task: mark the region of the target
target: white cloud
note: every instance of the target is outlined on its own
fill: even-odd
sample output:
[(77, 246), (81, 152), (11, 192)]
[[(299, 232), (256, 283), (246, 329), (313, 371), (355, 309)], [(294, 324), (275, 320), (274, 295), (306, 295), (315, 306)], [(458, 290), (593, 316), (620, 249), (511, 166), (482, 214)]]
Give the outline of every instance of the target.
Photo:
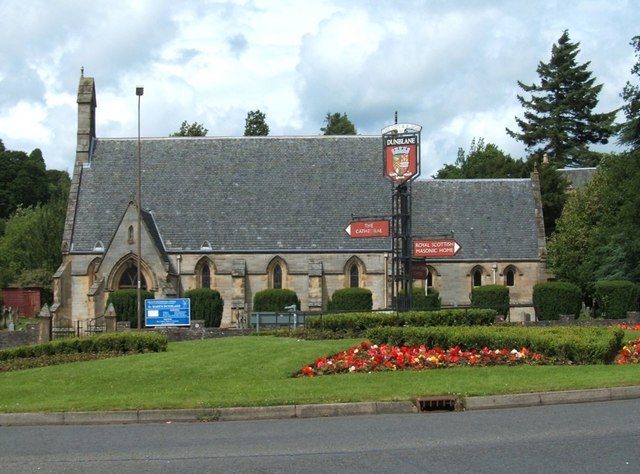
[(580, 41), (580, 62), (591, 61), (591, 72), (603, 86), (599, 109), (605, 111), (620, 107), (619, 93), (635, 60), (629, 42), (636, 33), (640, 14), (631, 0), (615, 2), (543, 0), (531, 2), (461, 0), (456, 2), (333, 0), (306, 2), (295, 0), (189, 0), (177, 3), (170, 0), (66, 2), (3, 0), (0, 10), (4, 22), (0, 39), (7, 47), (0, 70), (0, 136), (7, 148), (24, 150), (41, 147), (48, 166), (71, 170), (75, 153), (77, 111), (75, 97), (81, 67), (97, 81), (97, 131), (100, 136), (135, 136), (137, 129), (137, 99), (134, 86), (144, 84), (141, 131), (146, 136), (165, 136), (177, 130), (183, 120), (202, 122), (211, 135), (242, 135), (247, 111), (259, 109), (266, 113), (271, 134), (319, 134), (326, 112), (346, 112), (361, 133), (376, 134), (399, 112), (401, 121), (423, 124), (423, 175), (455, 161), (458, 147), (467, 149), (472, 139), (481, 137), (519, 158), (523, 147), (505, 134), (505, 127), (514, 127), (514, 116), (523, 114), (516, 99), (518, 81), (535, 83), (537, 62), (549, 60), (552, 45), (567, 28), (573, 41)]

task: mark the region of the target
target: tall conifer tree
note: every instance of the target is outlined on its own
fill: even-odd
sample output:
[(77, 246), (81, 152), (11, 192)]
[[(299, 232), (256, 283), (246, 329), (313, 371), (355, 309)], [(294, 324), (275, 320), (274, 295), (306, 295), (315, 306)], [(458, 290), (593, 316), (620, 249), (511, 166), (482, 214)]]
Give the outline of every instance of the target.
[(553, 47), (549, 63), (540, 62), (537, 69), (541, 84), (528, 85), (518, 80), (518, 85), (532, 96), (528, 99), (518, 94), (518, 99), (525, 110), (523, 119), (516, 117), (516, 122), (521, 131), (517, 132), (507, 129), (507, 133), (512, 137), (524, 143), (529, 151), (540, 156), (547, 152), (552, 163), (558, 167), (571, 166), (596, 166), (601, 158), (598, 153), (589, 150), (589, 144), (606, 144), (613, 133), (616, 111), (605, 113), (594, 113), (603, 84), (596, 85), (589, 68), (590, 62), (578, 65), (576, 58), (580, 51), (579, 47), (580, 43), (572, 43), (566, 30)]
[[(635, 85), (630, 82), (627, 82), (621, 94), (622, 99), (626, 102), (623, 108), (627, 121), (621, 125), (619, 143), (631, 145), (634, 149), (640, 149), (640, 83)], [(631, 72), (635, 75), (637, 79), (640, 79), (640, 36), (636, 36), (632, 39), (631, 44), (634, 48), (637, 61), (632, 68)]]

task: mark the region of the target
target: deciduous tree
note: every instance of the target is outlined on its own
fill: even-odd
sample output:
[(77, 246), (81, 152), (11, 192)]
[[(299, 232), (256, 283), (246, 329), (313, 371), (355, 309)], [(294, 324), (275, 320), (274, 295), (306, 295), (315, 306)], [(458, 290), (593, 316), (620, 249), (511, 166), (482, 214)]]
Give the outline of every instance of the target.
[(640, 186), (640, 150), (620, 155), (609, 155), (604, 158), (592, 180), (584, 188), (571, 192), (561, 216), (557, 223), (556, 231), (548, 243), (548, 265), (557, 278), (575, 283), (580, 286), (585, 296), (590, 298), (593, 294), (595, 281), (607, 279), (626, 279), (634, 281), (640, 281), (640, 196), (637, 191)]
[(353, 123), (351, 122), (346, 113), (327, 113), (325, 120), (326, 125), (320, 129), (326, 135), (356, 135), (357, 131)]
[(467, 153), (461, 148), (458, 150), (458, 154), (455, 165), (447, 165), (436, 173), (435, 178), (440, 179), (462, 179), (485, 178), (520, 178), (529, 175), (529, 170), (526, 163), (521, 160), (514, 160), (510, 155), (506, 154), (497, 146), (491, 143), (485, 144), (484, 139), (473, 140)]
[(170, 136), (175, 137), (199, 137), (206, 136), (208, 131), (203, 125), (196, 122), (189, 124), (185, 119), (182, 123), (178, 131), (171, 134)]
[(244, 136), (267, 136), (269, 133), (269, 127), (266, 122), (266, 115), (259, 110), (249, 111), (246, 118), (245, 123), (245, 129)]

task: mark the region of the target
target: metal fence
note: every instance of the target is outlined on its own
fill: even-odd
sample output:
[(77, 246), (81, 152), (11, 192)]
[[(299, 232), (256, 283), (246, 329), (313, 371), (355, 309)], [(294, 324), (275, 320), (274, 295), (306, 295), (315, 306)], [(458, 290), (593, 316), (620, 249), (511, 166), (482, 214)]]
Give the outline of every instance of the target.
[(72, 337), (76, 337), (89, 336), (105, 332), (106, 328), (104, 321), (104, 318), (94, 318), (96, 319), (86, 320), (62, 321), (59, 323), (51, 325), (51, 339), (58, 339)]
[(305, 322), (305, 314), (299, 311), (291, 312), (257, 312), (251, 313), (250, 320), (250, 328), (254, 328), (258, 333), (262, 327), (265, 329), (284, 328), (293, 329), (304, 328)]

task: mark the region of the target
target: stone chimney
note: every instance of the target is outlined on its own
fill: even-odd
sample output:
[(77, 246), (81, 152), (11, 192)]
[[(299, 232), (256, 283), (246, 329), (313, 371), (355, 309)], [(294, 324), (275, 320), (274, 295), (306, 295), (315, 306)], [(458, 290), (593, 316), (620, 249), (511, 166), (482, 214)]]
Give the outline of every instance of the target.
[(96, 135), (95, 124), (95, 114), (97, 105), (94, 79), (90, 77), (84, 77), (84, 70), (82, 70), (78, 91), (77, 101), (78, 107), (78, 123), (77, 136), (76, 165), (79, 163), (89, 163), (91, 144)]
[(68, 255), (71, 248), (71, 240), (73, 231), (79, 188), (83, 166), (90, 162), (90, 155), (93, 141), (96, 136), (95, 129), (96, 95), (94, 78), (84, 77), (84, 69), (82, 67), (78, 90), (77, 102), (78, 106), (78, 118), (77, 141), (76, 156), (69, 196), (61, 249), (64, 256)]

